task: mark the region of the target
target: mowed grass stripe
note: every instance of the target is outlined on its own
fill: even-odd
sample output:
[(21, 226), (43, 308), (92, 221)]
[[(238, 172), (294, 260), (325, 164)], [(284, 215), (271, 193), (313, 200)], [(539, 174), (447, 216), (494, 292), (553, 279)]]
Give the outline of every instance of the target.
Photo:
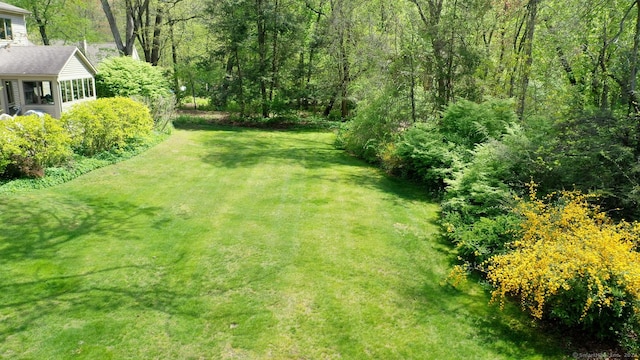
[(134, 159), (98, 170), (56, 188), (3, 196), (0, 207), (0, 357), (19, 358), (150, 359), (154, 358), (233, 359), (461, 359), (562, 358), (557, 342), (537, 334), (511, 309), (501, 313), (478, 286), (468, 284), (457, 290), (443, 284), (453, 258), (450, 247), (438, 240), (437, 209), (417, 186), (384, 176), (377, 170), (333, 148), (333, 133), (301, 131), (264, 131), (223, 128), (193, 130), (177, 130), (168, 140)]

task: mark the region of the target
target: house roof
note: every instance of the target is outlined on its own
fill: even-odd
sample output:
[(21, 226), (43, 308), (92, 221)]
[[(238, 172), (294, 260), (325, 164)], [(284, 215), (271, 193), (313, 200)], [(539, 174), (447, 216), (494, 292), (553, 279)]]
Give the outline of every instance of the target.
[(0, 74), (5, 75), (22, 75), (53, 76), (58, 75), (73, 56), (79, 56), (94, 73), (96, 69), (91, 65), (84, 55), (74, 46), (7, 46), (0, 49)]
[(104, 59), (112, 57), (117, 57), (121, 55), (115, 43), (101, 43), (97, 44), (87, 44), (81, 49), (84, 53), (87, 58), (92, 62), (92, 64), (96, 65), (103, 61)]
[(2, 2), (0, 2), (0, 12), (6, 12), (20, 14), (27, 15), (31, 13), (30, 11)]
[[(90, 62), (96, 66), (104, 60), (108, 58), (122, 56), (122, 55), (117, 46), (114, 42), (108, 43), (92, 43), (80, 42), (79, 47), (84, 54)], [(131, 57), (137, 60), (140, 59), (136, 50), (134, 46)]]

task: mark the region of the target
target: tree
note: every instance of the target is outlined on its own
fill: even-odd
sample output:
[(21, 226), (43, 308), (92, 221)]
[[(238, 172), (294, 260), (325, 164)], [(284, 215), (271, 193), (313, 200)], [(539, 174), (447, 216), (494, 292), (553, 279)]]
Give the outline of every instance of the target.
[(90, 2), (86, 2), (79, 0), (13, 0), (13, 4), (31, 11), (32, 27), (37, 31), (44, 45), (51, 45), (52, 40), (59, 40), (76, 42), (85, 39), (102, 39), (103, 35), (100, 32), (100, 27), (92, 22), (97, 22), (95, 6)]
[(135, 30), (133, 20), (133, 14), (131, 11), (131, 0), (125, 0), (126, 8), (126, 18), (125, 20), (126, 26), (124, 42), (119, 29), (117, 21), (111, 6), (108, 0), (101, 0), (102, 7), (108, 21), (114, 40), (119, 51), (126, 56), (130, 56), (133, 52), (135, 37)]
[(172, 25), (179, 21), (183, 21), (194, 18), (195, 16), (185, 18), (171, 17), (169, 12), (176, 8), (180, 4), (190, 3), (190, 1), (180, 0), (125, 0), (123, 5), (125, 16), (125, 31), (124, 38), (122, 37), (116, 16), (112, 6), (108, 0), (101, 0), (103, 10), (108, 20), (113, 37), (120, 52), (128, 56), (132, 54), (136, 39), (142, 49), (145, 61), (157, 66), (161, 56), (161, 44), (164, 40), (163, 35), (167, 26), (167, 19), (170, 18)]

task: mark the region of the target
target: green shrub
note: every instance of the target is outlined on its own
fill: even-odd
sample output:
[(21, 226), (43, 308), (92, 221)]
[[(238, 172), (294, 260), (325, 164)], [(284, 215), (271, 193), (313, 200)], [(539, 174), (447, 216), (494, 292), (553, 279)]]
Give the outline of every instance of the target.
[(182, 109), (187, 109), (208, 110), (213, 110), (213, 106), (211, 104), (211, 99), (202, 97), (182, 96), (177, 106)]
[(513, 109), (513, 105), (512, 101), (492, 99), (479, 104), (465, 100), (461, 100), (448, 106), (440, 121), (439, 128), (445, 139), (453, 143), (472, 149), (475, 145), (500, 136), (509, 124), (513, 123), (518, 119)]
[(141, 61), (135, 60), (130, 57), (113, 57), (102, 62), (98, 67), (98, 73), (96, 76), (96, 88), (98, 97), (112, 97), (121, 96), (125, 97), (138, 96), (153, 98), (166, 96), (170, 95), (170, 84), (159, 68), (155, 67), (148, 63)]
[(8, 193), (12, 193), (24, 190), (41, 189), (61, 184), (67, 182), (93, 170), (134, 157), (144, 151), (164, 140), (168, 136), (165, 134), (158, 133), (153, 135), (151, 139), (143, 144), (130, 147), (122, 151), (101, 153), (94, 157), (85, 157), (80, 155), (76, 155), (62, 166), (47, 167), (45, 177), (36, 179), (28, 178), (15, 179), (5, 182), (0, 182), (0, 194)]
[[(472, 182), (483, 178), (483, 170), (478, 172), (474, 178), (469, 177), (470, 173), (467, 169), (474, 160), (474, 150), (476, 146), (501, 138), (503, 134), (508, 133), (511, 124), (516, 120), (516, 116), (512, 109), (512, 103), (507, 101), (492, 100), (479, 104), (468, 101), (462, 100), (449, 106), (438, 123), (426, 124), (422, 123), (414, 124), (397, 137), (397, 155), (401, 160), (403, 172), (424, 182), (432, 192), (441, 193), (454, 181), (462, 182), (461, 171), (467, 179), (465, 186), (472, 186)], [(491, 181), (478, 185), (482, 187), (486, 185), (495, 186), (500, 182), (500, 175), (490, 175)], [(488, 190), (478, 188), (473, 192)]]
[(372, 101), (359, 104), (356, 114), (352, 120), (351, 120), (340, 129), (338, 136), (338, 146), (359, 157), (364, 159), (369, 162), (376, 163), (380, 161), (380, 153), (389, 143), (393, 142), (399, 130), (409, 125), (406, 119), (393, 111), (399, 106), (384, 92), (380, 92)]
[(444, 190), (447, 180), (452, 178), (453, 174), (462, 166), (460, 151), (455, 144), (446, 141), (443, 136), (433, 124), (417, 123), (402, 133), (396, 142), (396, 154), (400, 158), (402, 170), (406, 176), (416, 178), (425, 183), (430, 190), (435, 193), (440, 193)]
[(91, 156), (97, 153), (114, 149), (121, 149), (128, 145), (134, 145), (142, 142), (149, 137), (153, 129), (154, 122), (147, 107), (140, 103), (128, 98), (118, 97), (100, 99), (84, 102), (75, 106), (69, 111), (63, 114), (62, 121), (73, 137), (73, 146), (75, 151), (84, 155)]
[(443, 205), (443, 212), (457, 212), (471, 221), (476, 218), (501, 214), (509, 208), (516, 192), (522, 192), (531, 174), (530, 170), (531, 166), (530, 153), (531, 144), (520, 125), (511, 125), (499, 139), (493, 139), (481, 144), (477, 144), (474, 150), (469, 152), (471, 160), (462, 166), (447, 183), (447, 189), (446, 200)]
[(0, 121), (0, 172), (6, 177), (42, 177), (44, 173), (44, 167), (60, 164), (70, 157), (72, 153), (70, 146), (71, 140), (69, 135), (61, 125), (59, 121), (46, 114), (42, 118), (36, 115), (26, 116), (18, 116), (12, 119)]
[(158, 96), (154, 98), (146, 97), (134, 97), (133, 99), (145, 105), (149, 108), (152, 117), (154, 121), (154, 129), (159, 132), (166, 133), (170, 133), (172, 129), (172, 120), (175, 118), (176, 100), (175, 96), (170, 95), (168, 96)]
[(470, 223), (461, 217), (459, 213), (446, 213), (443, 218), (443, 224), (446, 236), (455, 244), (457, 253), (466, 263), (473, 264), (480, 264), (497, 254), (505, 253), (508, 249), (507, 245), (514, 241), (520, 228), (520, 219), (517, 215), (510, 213), (489, 217), (481, 217)]
[(618, 218), (640, 218), (640, 168), (638, 159), (640, 158), (640, 130), (637, 116), (620, 116), (599, 110), (573, 114), (569, 117), (555, 123), (558, 134), (555, 139), (551, 138), (541, 139), (539, 145), (547, 152), (540, 154), (540, 158), (552, 165), (541, 178), (535, 178), (540, 184), (540, 192), (548, 192), (564, 188), (573, 188), (586, 192), (597, 191), (604, 207), (617, 210), (612, 214)]
[(155, 128), (159, 131), (170, 131), (170, 124), (176, 105), (176, 97), (171, 93), (170, 84), (160, 69), (142, 61), (138, 61), (128, 57), (109, 58), (100, 64), (96, 78), (96, 87), (99, 98), (122, 97), (129, 97), (147, 105), (151, 112)]

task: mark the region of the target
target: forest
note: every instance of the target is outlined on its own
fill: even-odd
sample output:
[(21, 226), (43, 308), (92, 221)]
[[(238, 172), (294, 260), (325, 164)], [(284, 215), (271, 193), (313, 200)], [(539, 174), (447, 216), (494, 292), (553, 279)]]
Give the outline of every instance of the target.
[(339, 124), (336, 146), (383, 168), (390, 175), (409, 178), (423, 185), (442, 205), (441, 222), (444, 234), (454, 245), (462, 261), (451, 275), (478, 274), (493, 286), (494, 301), (501, 302), (515, 297), (530, 316), (614, 342), (629, 351), (640, 352), (640, 226), (635, 221), (640, 219), (640, 101), (638, 92), (640, 41), (640, 0), (400, 0), (110, 0), (91, 2), (75, 0), (8, 0), (13, 4), (29, 10), (30, 41), (40, 44), (115, 41), (122, 54), (129, 56), (136, 47), (142, 59), (163, 71), (180, 103), (193, 102), (202, 109), (231, 112), (242, 118), (326, 118)]

